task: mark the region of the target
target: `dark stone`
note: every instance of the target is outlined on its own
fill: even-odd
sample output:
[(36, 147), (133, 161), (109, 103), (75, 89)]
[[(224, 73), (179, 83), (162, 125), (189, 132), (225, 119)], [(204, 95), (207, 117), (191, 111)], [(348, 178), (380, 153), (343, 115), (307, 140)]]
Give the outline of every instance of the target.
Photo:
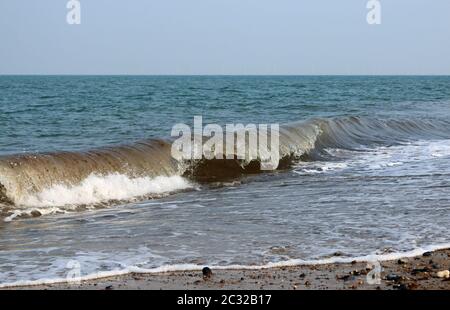
[(360, 276), (361, 274), (361, 272), (357, 270), (353, 270), (351, 273), (351, 275), (356, 276)]
[(391, 273), (392, 274), (388, 274), (386, 277), (386, 280), (390, 281), (394, 281), (395, 282), (400, 281), (402, 277), (398, 275)]
[(432, 252), (428, 251), (430, 252), (427, 252), (423, 253), (423, 256), (426, 257), (432, 256)]
[(111, 285), (107, 286), (106, 285), (105, 290), (112, 290), (113, 288), (113, 286)]
[(203, 278), (206, 279), (210, 278), (212, 276), (212, 272), (210, 268), (208, 267), (204, 267), (202, 270)]
[(426, 267), (422, 267), (424, 268), (414, 268), (411, 272), (412, 275), (415, 275), (419, 273), (429, 272), (431, 271), (430, 268)]
[(400, 259), (396, 262), (400, 265), (403, 265), (408, 263), (408, 261), (404, 259)]
[(42, 215), (40, 211), (36, 210), (32, 210), (34, 211), (31, 211), (31, 216), (34, 217), (38, 217)]
[(305, 273), (301, 273), (299, 276), (300, 278), (304, 278), (306, 276)]
[(394, 289), (403, 290), (408, 290), (408, 287), (404, 284), (397, 284), (393, 286)]
[(336, 275), (336, 277), (338, 280), (342, 280), (346, 281), (350, 279), (350, 275)]

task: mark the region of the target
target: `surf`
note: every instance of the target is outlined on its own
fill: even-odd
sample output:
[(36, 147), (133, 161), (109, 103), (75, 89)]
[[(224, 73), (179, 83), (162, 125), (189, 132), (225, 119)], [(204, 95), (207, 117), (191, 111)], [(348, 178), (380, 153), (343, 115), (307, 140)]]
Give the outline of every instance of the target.
[[(261, 168), (261, 160), (257, 158), (249, 160), (238, 158), (238, 149), (236, 145), (231, 148), (235, 153), (229, 158), (175, 159), (171, 153), (173, 138), (166, 139), (149, 139), (122, 145), (102, 147), (84, 151), (71, 152), (65, 151), (42, 153), (31, 153), (0, 156), (0, 203), (3, 214), (8, 214), (9, 218), (15, 214), (31, 214), (33, 209), (37, 215), (44, 213), (38, 208), (48, 207), (91, 205), (135, 199), (147, 199), (183, 190), (195, 188), (195, 184), (208, 183), (238, 178), (244, 175), (266, 173)], [(310, 162), (328, 160), (333, 156), (326, 149), (360, 150), (372, 147), (399, 145), (416, 140), (445, 139), (450, 138), (449, 124), (444, 121), (436, 121), (405, 119), (378, 119), (363, 117), (337, 117), (333, 118), (317, 118), (279, 125), (279, 150), (280, 158), (278, 170), (294, 169), (297, 162)], [(247, 143), (246, 148), (257, 147)]]

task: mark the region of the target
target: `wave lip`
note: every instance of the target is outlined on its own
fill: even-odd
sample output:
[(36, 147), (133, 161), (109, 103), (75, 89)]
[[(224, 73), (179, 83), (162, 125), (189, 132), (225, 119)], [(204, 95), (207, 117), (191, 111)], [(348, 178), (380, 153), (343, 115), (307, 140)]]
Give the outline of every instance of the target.
[[(450, 139), (450, 127), (448, 122), (440, 121), (414, 120), (409, 119), (399, 120), (384, 120), (362, 117), (337, 117), (335, 118), (317, 118), (304, 121), (285, 124), (279, 126), (279, 162), (278, 169), (292, 168), (293, 164), (300, 161), (316, 161), (330, 158), (330, 154), (325, 150), (329, 149), (360, 150), (381, 146), (389, 146), (407, 143), (412, 141), (436, 139)], [(244, 174), (261, 173), (261, 161), (257, 159), (249, 161), (237, 160), (238, 156), (235, 146), (235, 159), (204, 159), (190, 162), (185, 173), (189, 176), (201, 181), (213, 181), (225, 178), (236, 177)], [(248, 153), (258, 153), (247, 150), (251, 146), (247, 140), (245, 145)]]
[(59, 186), (61, 190), (66, 187), (77, 187), (93, 175), (105, 177), (109, 175), (122, 175), (128, 178), (137, 180), (146, 177), (154, 178), (160, 176), (169, 176), (178, 175), (178, 164), (170, 155), (170, 143), (162, 140), (147, 140), (128, 145), (99, 148), (84, 152), (59, 152), (35, 154), (0, 156), (0, 202), (4, 204), (16, 205), (27, 204), (27, 197), (35, 196), (41, 193), (49, 194), (48, 190)]

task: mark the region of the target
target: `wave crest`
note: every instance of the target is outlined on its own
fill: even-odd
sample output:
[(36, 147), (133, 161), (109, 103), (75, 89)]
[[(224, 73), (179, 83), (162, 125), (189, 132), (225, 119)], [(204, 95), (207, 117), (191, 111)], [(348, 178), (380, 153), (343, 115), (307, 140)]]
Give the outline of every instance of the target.
[[(87, 204), (103, 202), (110, 200), (122, 200), (154, 193), (171, 192), (189, 187), (188, 182), (182, 176), (198, 181), (213, 181), (236, 177), (244, 174), (260, 172), (260, 161), (254, 160), (247, 162), (237, 159), (209, 159), (177, 161), (171, 155), (171, 141), (153, 139), (120, 146), (99, 148), (83, 152), (56, 152), (50, 153), (0, 156), (0, 204), (10, 206), (56, 206), (70, 204)], [(340, 117), (316, 119), (281, 125), (279, 131), (279, 139), (280, 169), (288, 168), (296, 161), (305, 161), (320, 160), (325, 156), (331, 155), (323, 150), (330, 148), (355, 150), (365, 147), (400, 144), (408, 141), (422, 139), (450, 139), (449, 123), (443, 121), (411, 120), (382, 120), (360, 117)]]

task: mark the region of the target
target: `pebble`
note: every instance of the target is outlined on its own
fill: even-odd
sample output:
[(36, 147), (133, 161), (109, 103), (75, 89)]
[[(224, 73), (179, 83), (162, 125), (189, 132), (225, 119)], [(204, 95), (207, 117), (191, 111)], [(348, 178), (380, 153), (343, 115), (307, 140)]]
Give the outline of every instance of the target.
[(398, 264), (403, 265), (408, 263), (409, 262), (405, 259), (399, 259), (397, 262)]
[(212, 276), (212, 272), (210, 268), (208, 267), (204, 267), (202, 270), (203, 278), (206, 279), (210, 278)]
[(408, 287), (404, 284), (397, 284), (393, 286), (394, 289), (403, 290), (408, 290)]
[(40, 211), (34, 210), (32, 211), (31, 212), (31, 216), (34, 217), (38, 217), (42, 215)]
[(431, 270), (427, 267), (417, 267), (419, 268), (414, 268), (411, 272), (411, 274), (415, 275), (415, 274), (428, 272)]
[(336, 275), (336, 277), (338, 280), (342, 280), (346, 281), (350, 279), (350, 275)]
[(390, 281), (394, 281), (396, 282), (400, 280), (401, 280), (401, 276), (391, 273), (392, 274), (388, 274), (386, 277), (386, 280)]
[(440, 278), (446, 278), (446, 279), (450, 277), (450, 271), (448, 270), (445, 270), (437, 272), (437, 276)]
[(424, 254), (421, 256), (427, 257), (432, 256), (432, 252), (429, 251), (429, 252), (422, 253)]

